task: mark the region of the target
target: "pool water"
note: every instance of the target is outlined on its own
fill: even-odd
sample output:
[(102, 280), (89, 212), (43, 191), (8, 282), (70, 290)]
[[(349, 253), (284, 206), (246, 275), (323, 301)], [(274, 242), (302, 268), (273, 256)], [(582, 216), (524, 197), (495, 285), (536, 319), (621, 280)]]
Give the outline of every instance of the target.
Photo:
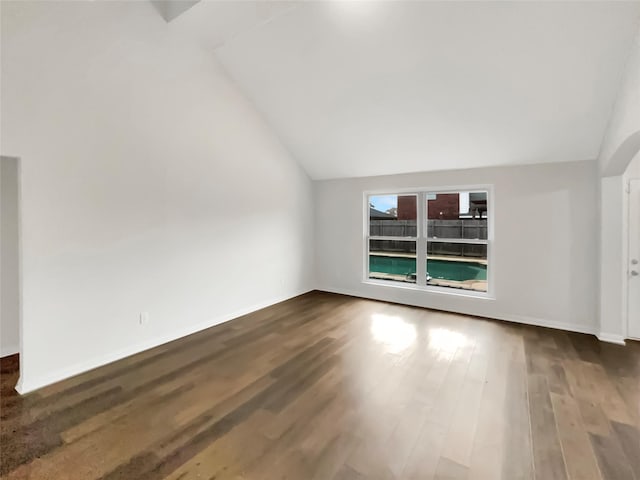
[(427, 263), (427, 270), (430, 276), (434, 278), (460, 281), (469, 280), (487, 280), (487, 270), (485, 265), (475, 262), (467, 262), (436, 260), (429, 260)]
[[(432, 278), (458, 281), (473, 280), (487, 280), (487, 269), (485, 265), (475, 262), (469, 262), (438, 260), (428, 260), (427, 265), (427, 271)], [(416, 272), (416, 258), (401, 257), (379, 256), (371, 255), (369, 261), (369, 271), (389, 274), (406, 275)]]

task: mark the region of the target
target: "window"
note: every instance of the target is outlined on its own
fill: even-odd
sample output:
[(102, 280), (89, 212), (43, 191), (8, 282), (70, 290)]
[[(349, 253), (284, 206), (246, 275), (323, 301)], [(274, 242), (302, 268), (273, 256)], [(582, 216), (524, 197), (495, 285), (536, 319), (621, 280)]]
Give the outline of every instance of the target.
[(422, 191), (407, 193), (366, 195), (368, 206), (366, 250), (366, 275), (368, 279), (399, 283), (412, 284), (434, 290), (444, 288), (488, 293), (488, 276), (490, 243), (489, 194), (488, 189), (447, 191)]
[(414, 194), (408, 195), (386, 195), (369, 197), (369, 278), (388, 280), (411, 283), (416, 283), (417, 227), (417, 206), (418, 196)]

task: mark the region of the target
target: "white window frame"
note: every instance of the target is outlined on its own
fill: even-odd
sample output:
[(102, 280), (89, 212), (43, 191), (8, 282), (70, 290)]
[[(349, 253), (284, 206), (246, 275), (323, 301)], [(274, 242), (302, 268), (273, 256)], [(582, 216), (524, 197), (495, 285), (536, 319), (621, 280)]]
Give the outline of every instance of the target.
[[(494, 196), (493, 185), (482, 184), (478, 185), (442, 186), (377, 190), (363, 191), (363, 283), (375, 285), (424, 291), (433, 293), (491, 299), (495, 299), (495, 284), (493, 276), (494, 268), (493, 248), (494, 238)], [(487, 291), (483, 292), (431, 285), (426, 284), (426, 263), (418, 259), (427, 258), (427, 241), (447, 243), (487, 244)], [(427, 194), (460, 193), (461, 192), (487, 192), (487, 240), (438, 238), (434, 240), (427, 237)], [(369, 197), (382, 195), (417, 195), (417, 237), (370, 236), (369, 219), (370, 221)], [(370, 240), (404, 240), (416, 242), (416, 284), (396, 281), (369, 278), (369, 248)]]

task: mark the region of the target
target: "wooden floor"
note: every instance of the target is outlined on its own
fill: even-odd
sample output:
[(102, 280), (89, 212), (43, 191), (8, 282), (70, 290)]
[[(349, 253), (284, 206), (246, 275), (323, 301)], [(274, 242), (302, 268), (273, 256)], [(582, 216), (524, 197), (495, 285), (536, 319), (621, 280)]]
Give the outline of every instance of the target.
[(575, 479), (640, 480), (640, 345), (617, 346), (599, 343), (594, 337), (314, 292), (104, 367), (21, 398), (11, 388), (17, 377), (15, 358), (2, 362), (1, 475), (8, 479), (183, 479), (318, 479)]

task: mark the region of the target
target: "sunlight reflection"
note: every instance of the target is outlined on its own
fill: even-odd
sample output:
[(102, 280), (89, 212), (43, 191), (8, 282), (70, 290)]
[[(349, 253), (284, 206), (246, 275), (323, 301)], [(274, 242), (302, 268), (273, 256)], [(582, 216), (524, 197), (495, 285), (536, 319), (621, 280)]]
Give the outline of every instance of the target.
[(449, 359), (453, 358), (453, 356), (458, 349), (467, 345), (468, 339), (465, 335), (445, 328), (429, 329), (429, 348), (438, 351), (440, 355)]
[(417, 335), (415, 326), (406, 322), (402, 318), (381, 314), (372, 314), (371, 332), (374, 339), (384, 345), (389, 353), (399, 353), (411, 346), (415, 342)]

